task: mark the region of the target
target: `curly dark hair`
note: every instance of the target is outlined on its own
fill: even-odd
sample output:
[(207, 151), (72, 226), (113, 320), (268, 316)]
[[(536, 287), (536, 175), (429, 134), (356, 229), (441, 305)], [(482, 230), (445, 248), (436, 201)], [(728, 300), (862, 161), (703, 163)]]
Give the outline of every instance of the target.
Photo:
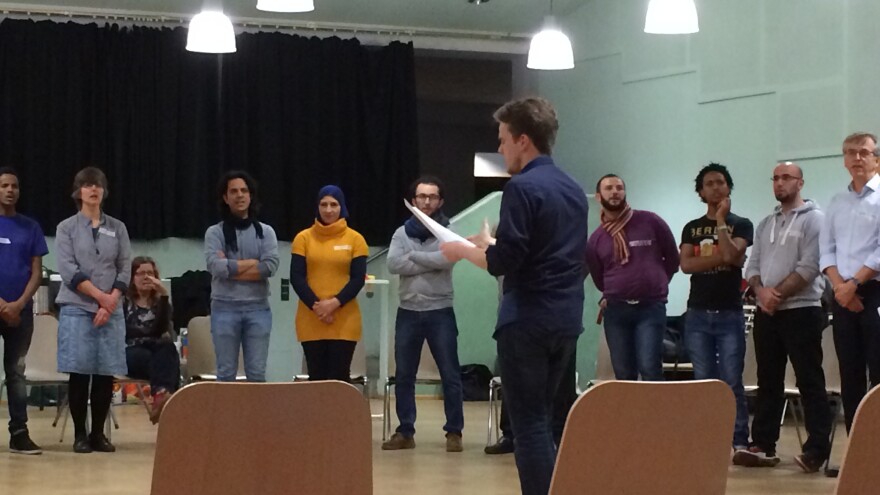
[(702, 189), (705, 175), (712, 172), (716, 172), (723, 175), (731, 192), (734, 187), (734, 182), (726, 166), (713, 162), (701, 169), (695, 180), (695, 191), (699, 194)]
[(242, 170), (231, 170), (224, 173), (220, 178), (217, 185), (218, 201), (218, 208), (221, 214), (222, 219), (226, 220), (230, 218), (231, 214), (228, 206), (223, 199), (227, 192), (229, 181), (236, 179), (242, 179), (247, 186), (251, 198), (251, 202), (248, 211), (249, 218), (255, 218), (261, 206), (258, 200), (257, 183), (255, 179), (247, 172)]

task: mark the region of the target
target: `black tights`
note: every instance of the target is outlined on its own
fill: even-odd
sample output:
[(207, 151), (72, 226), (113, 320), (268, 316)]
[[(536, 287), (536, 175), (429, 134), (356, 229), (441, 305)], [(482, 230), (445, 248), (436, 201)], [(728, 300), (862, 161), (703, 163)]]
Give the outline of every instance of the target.
[[(91, 431), (96, 434), (101, 432), (107, 417), (112, 397), (113, 376), (70, 373), (68, 399), (75, 430), (75, 436), (79, 438), (87, 435), (86, 422), (88, 404), (91, 400), (92, 423)], [(89, 386), (91, 380), (91, 393), (89, 393)]]

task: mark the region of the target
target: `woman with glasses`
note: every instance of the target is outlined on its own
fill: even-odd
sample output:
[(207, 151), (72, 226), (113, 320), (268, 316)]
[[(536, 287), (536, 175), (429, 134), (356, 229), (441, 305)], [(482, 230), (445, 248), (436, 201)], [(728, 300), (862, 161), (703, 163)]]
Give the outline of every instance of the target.
[(348, 212), (342, 190), (335, 185), (326, 185), (318, 192), (316, 219), (312, 226), (298, 233), (293, 242), (290, 275), (291, 284), (299, 299), (295, 322), (298, 340), (302, 343), (310, 380), (338, 380), (348, 382), (353, 354), (357, 342), (361, 337), (361, 315), (356, 298), (365, 282), (368, 247), (363, 237), (347, 225)]
[[(115, 448), (102, 433), (111, 402), (114, 375), (127, 375), (125, 352), (125, 323), (119, 299), (128, 288), (130, 277), (130, 242), (125, 223), (104, 213), (101, 207), (108, 194), (106, 174), (94, 167), (88, 167), (76, 173), (72, 195), (79, 212), (58, 224), (55, 243), (58, 268), (63, 282), (55, 302), (60, 306), (58, 333), (58, 371), (70, 374), (68, 399), (75, 430), (74, 453), (114, 452)], [(87, 409), (91, 403), (91, 434), (86, 428)]]
[(180, 364), (177, 349), (173, 342), (172, 313), (168, 292), (159, 279), (159, 272), (154, 260), (148, 257), (136, 257), (131, 263), (131, 280), (123, 304), (126, 328), (126, 355), (129, 377), (150, 380), (150, 392), (153, 400), (150, 418), (153, 423), (157, 423), (168, 397), (179, 388)]

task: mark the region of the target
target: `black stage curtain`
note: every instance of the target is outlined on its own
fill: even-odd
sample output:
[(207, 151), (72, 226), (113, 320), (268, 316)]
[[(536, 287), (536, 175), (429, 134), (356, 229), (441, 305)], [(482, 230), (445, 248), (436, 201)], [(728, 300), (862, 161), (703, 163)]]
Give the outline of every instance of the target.
[(22, 173), (22, 196), (18, 209), (38, 219), (48, 235), (53, 235), (56, 224), (76, 211), (70, 196), (73, 175), (84, 166), (95, 165), (107, 172), (110, 192), (104, 211), (125, 221), (133, 238), (202, 237), (206, 228), (219, 220), (216, 187), (223, 169), (246, 169), (257, 178), (262, 206), (261, 219), (275, 228), (281, 240), (287, 240), (314, 221), (318, 188), (326, 184), (340, 184), (347, 196), (351, 226), (363, 234), (371, 245), (386, 244), (401, 218), (400, 201), (406, 186), (418, 173), (418, 147), (413, 45), (396, 42), (382, 48), (368, 48), (353, 40), (307, 38), (277, 33), (248, 33), (237, 35), (237, 53), (222, 55), (195, 54), (185, 51), (186, 29), (106, 26), (5, 19), (0, 25), (0, 165), (13, 165)]

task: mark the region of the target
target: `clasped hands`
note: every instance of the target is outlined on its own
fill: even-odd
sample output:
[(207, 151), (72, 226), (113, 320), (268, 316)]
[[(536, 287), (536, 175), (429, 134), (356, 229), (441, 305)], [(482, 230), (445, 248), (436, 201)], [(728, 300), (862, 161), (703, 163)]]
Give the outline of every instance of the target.
[(25, 305), (16, 301), (8, 302), (0, 298), (0, 317), (9, 327), (17, 327), (21, 321), (20, 315)]
[(97, 327), (105, 325), (109, 320), (110, 317), (116, 309), (121, 293), (118, 289), (112, 289), (110, 293), (106, 293), (102, 292), (95, 296), (95, 299), (99, 306), (99, 308), (93, 319), (93, 324)]
[(312, 309), (321, 321), (326, 324), (331, 324), (335, 321), (334, 312), (342, 305), (336, 297), (320, 300), (313, 304)]

